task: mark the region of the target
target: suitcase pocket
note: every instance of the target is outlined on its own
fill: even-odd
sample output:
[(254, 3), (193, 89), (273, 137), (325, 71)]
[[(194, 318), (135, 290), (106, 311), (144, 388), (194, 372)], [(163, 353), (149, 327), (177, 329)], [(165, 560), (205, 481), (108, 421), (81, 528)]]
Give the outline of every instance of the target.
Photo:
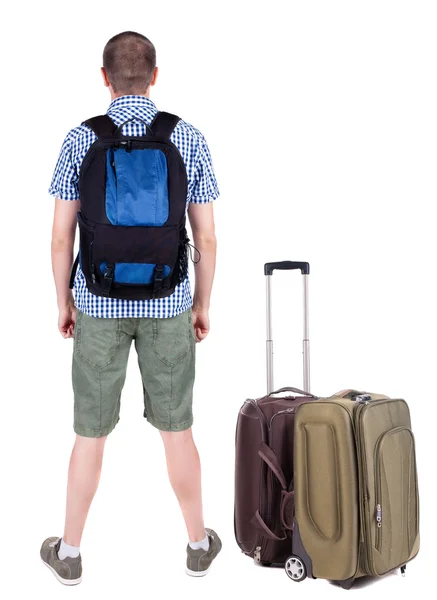
[[(381, 435), (375, 447), (375, 515), (374, 519), (375, 535), (375, 550), (379, 553), (386, 572), (403, 564), (411, 558), (412, 549), (418, 534), (419, 520), (418, 492), (414, 435), (408, 427), (403, 426), (392, 429)], [(378, 574), (383, 574), (378, 567)]]

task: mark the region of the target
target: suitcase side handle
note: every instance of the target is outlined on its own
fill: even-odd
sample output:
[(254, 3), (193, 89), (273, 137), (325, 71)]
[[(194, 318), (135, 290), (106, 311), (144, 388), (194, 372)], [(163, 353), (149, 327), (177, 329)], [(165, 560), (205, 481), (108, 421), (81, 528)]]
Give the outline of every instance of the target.
[(291, 392), (296, 393), (300, 395), (307, 396), (312, 398), (317, 399), (318, 397), (308, 392), (306, 392), (298, 388), (292, 387), (284, 387), (272, 392), (271, 392), (267, 395), (270, 396), (284, 392)]
[(309, 275), (310, 271), (310, 266), (308, 262), (282, 261), (276, 262), (265, 263), (264, 268), (264, 274), (267, 276), (272, 275), (274, 270), (300, 270), (302, 275)]

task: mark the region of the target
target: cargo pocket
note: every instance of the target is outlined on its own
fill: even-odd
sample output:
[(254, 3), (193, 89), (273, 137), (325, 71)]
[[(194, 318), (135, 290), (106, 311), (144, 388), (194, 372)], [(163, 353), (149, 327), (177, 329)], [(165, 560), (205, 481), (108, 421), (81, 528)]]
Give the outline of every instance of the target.
[(385, 570), (375, 569), (378, 575), (405, 564), (409, 559), (419, 531), (419, 517), (418, 494), (415, 449), (415, 444), (412, 431), (406, 427), (397, 427), (383, 434), (378, 441), (375, 450), (375, 513), (374, 518), (375, 538), (375, 549), (380, 556), (379, 565), (381, 559)]
[(77, 310), (76, 326), (75, 329), (75, 341), (74, 350), (81, 358), (85, 360), (97, 369), (101, 369), (109, 365), (115, 358), (117, 354), (119, 345), (119, 323), (118, 319), (112, 318), (101, 318), (89, 316)]
[(190, 351), (192, 343), (191, 344), (190, 330), (192, 330), (192, 323), (190, 323), (189, 314), (191, 311), (188, 310), (183, 313), (175, 317), (167, 318), (155, 318), (153, 324), (153, 349), (157, 357), (168, 366), (172, 367), (185, 358)]

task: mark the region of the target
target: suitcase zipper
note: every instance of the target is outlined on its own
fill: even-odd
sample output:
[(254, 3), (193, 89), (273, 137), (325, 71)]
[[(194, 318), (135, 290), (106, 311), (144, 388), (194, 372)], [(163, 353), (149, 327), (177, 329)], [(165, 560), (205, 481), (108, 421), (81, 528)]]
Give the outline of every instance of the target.
[[(267, 513), (270, 525), (273, 519), (272, 512), (272, 508), (274, 500), (274, 485), (275, 487), (274, 477), (271, 471), (269, 470), (268, 474), (269, 492), (267, 496)], [(271, 430), (273, 421), (278, 415), (287, 414), (293, 414), (295, 411), (295, 407), (292, 407), (279, 411), (272, 416), (269, 422), (269, 433)]]
[[(370, 512), (368, 504), (369, 499), (366, 490), (368, 480), (366, 458), (363, 448), (362, 442), (363, 436), (363, 429), (362, 425), (363, 421), (361, 417), (362, 413), (371, 406), (387, 403), (393, 400), (385, 398), (372, 401), (366, 398), (366, 402), (358, 402), (359, 406), (355, 410), (354, 420), (356, 424), (357, 440), (357, 449), (360, 460), (360, 467), (361, 475), (360, 479), (362, 514), (361, 524), (363, 532), (365, 551), (363, 555), (364, 561), (364, 569), (371, 575), (378, 575), (372, 567), (373, 557), (373, 546), (371, 536), (371, 521)], [(379, 543), (381, 543), (381, 527), (377, 527), (376, 540), (379, 535)], [(380, 506), (380, 497), (375, 489), (376, 501)], [(380, 516), (381, 520), (380, 522), (382, 526), (382, 507), (380, 515), (374, 513), (375, 517)]]
[[(267, 423), (266, 418), (263, 412), (259, 407), (256, 400), (251, 399), (247, 399), (245, 403), (251, 404), (257, 413), (259, 418), (259, 421), (261, 429), (261, 438), (264, 443), (267, 439)], [(261, 563), (261, 553), (262, 549), (263, 537), (261, 534), (258, 534), (255, 544), (252, 550), (253, 552), (253, 558), (256, 563)], [(262, 499), (262, 495), (260, 495), (260, 512), (263, 513)], [(235, 516), (234, 518), (234, 529), (235, 527)], [(261, 470), (265, 467), (261, 465)], [(250, 552), (246, 552), (246, 554), (250, 554), (251, 550)]]
[(380, 454), (380, 450), (382, 442), (387, 436), (404, 430), (411, 433), (411, 430), (405, 426), (399, 426), (383, 433), (378, 440), (374, 452), (375, 474), (375, 497), (376, 503), (375, 516), (377, 527), (375, 539), (375, 547), (378, 552), (381, 552), (382, 546), (382, 504), (381, 479)]
[[(255, 563), (260, 564), (263, 551), (265, 552), (269, 542), (262, 534), (259, 534), (256, 541), (253, 557)], [(268, 442), (267, 420), (263, 412), (258, 405), (256, 400), (250, 400), (249, 402), (253, 405), (260, 418), (261, 434), (263, 442)], [(268, 514), (268, 520), (270, 520), (270, 495), (268, 492), (265, 504), (263, 501), (263, 494), (260, 493), (260, 497), (259, 508), (262, 515)], [(261, 481), (263, 481), (262, 473), (265, 472), (266, 467), (263, 463), (261, 466)], [(266, 484), (268, 484), (269, 473), (267, 473), (267, 479)]]
[(360, 402), (359, 405), (356, 409), (354, 417), (356, 434), (357, 452), (361, 464), (358, 464), (358, 471), (359, 487), (362, 491), (359, 495), (360, 499), (361, 527), (364, 541), (362, 557), (363, 561), (363, 569), (367, 574), (371, 574), (370, 570), (369, 551), (367, 541), (368, 537), (367, 532), (367, 505), (368, 499), (367, 492), (363, 492), (366, 488), (364, 483), (366, 480), (366, 464), (362, 457), (363, 456), (361, 438), (361, 430), (359, 418), (363, 410), (368, 405)]
[(382, 520), (382, 512), (381, 505), (378, 503), (376, 507), (376, 521), (377, 525), (376, 538), (376, 548), (379, 552), (381, 548), (382, 534), (381, 536)]
[(382, 519), (381, 496), (380, 470), (379, 459), (379, 452), (382, 440), (386, 434), (382, 434), (376, 444), (374, 452), (375, 472), (375, 496), (376, 504), (375, 515), (377, 530), (376, 528), (375, 541), (375, 547), (378, 552), (382, 551), (381, 550), (382, 540)]
[(273, 420), (279, 415), (288, 413), (288, 414), (296, 412), (294, 407), (292, 408), (290, 408), (279, 411), (272, 416), (269, 423), (269, 429), (271, 429)]
[[(324, 400), (327, 402), (336, 404), (346, 410), (349, 415), (356, 442), (357, 458), (357, 462), (358, 490), (364, 490), (363, 479), (364, 479), (360, 461), (361, 454), (360, 450), (361, 444), (360, 437), (359, 416), (363, 410), (367, 407), (368, 402), (366, 398), (366, 402), (357, 402), (358, 406), (353, 409), (347, 407), (342, 403), (335, 400)], [(360, 542), (357, 559), (357, 566), (355, 576), (361, 570), (370, 575), (367, 563), (366, 524), (366, 512), (367, 494), (359, 492), (359, 512), (360, 534)]]
[[(275, 497), (275, 479), (273, 474), (269, 468), (268, 475), (268, 481), (267, 479), (268, 488), (266, 508), (266, 514), (268, 519), (268, 523), (271, 524), (273, 520), (273, 514), (272, 507), (274, 503)], [(296, 407), (291, 407), (286, 409), (281, 410), (276, 413), (271, 417), (268, 425), (269, 437), (269, 443), (271, 446), (270, 434), (272, 426), (274, 420), (278, 415), (291, 414), (295, 413)], [(259, 553), (260, 555), (263, 547), (259, 546)], [(255, 553), (254, 558), (255, 562), (260, 562), (255, 559)]]

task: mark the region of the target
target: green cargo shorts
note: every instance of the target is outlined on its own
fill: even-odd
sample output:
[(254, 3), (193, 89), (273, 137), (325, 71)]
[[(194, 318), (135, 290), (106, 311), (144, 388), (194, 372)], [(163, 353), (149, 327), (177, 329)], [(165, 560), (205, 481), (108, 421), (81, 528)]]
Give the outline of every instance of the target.
[(134, 341), (143, 384), (144, 400), (144, 415), (151, 424), (162, 431), (180, 431), (190, 428), (193, 422), (192, 409), (193, 386), (195, 375), (195, 342), (191, 308), (181, 314), (170, 318), (103, 318), (91, 317), (77, 310), (74, 340), (72, 375), (74, 395), (74, 431), (83, 437), (99, 437), (108, 435), (119, 421), (120, 399), (125, 379), (129, 353), (132, 341)]

